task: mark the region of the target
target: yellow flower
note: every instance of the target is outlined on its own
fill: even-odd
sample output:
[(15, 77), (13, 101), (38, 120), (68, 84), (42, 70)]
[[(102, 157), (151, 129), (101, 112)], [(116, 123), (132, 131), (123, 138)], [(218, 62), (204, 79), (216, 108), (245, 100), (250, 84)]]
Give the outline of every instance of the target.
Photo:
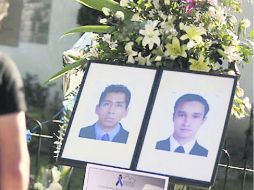
[(192, 25), (185, 25), (182, 23), (180, 23), (180, 29), (185, 31), (186, 33), (185, 35), (181, 36), (181, 38), (179, 39), (184, 40), (189, 39), (194, 41), (198, 43), (202, 43), (203, 42), (202, 37), (203, 34), (206, 34), (206, 30), (202, 27), (201, 26), (199, 27), (196, 26), (191, 24)]
[(190, 69), (190, 70), (201, 71), (203, 71), (208, 72), (210, 69), (210, 67), (209, 67), (207, 62), (204, 60), (204, 56), (201, 54), (198, 60), (192, 59), (189, 60), (190, 64), (191, 62)]
[(181, 47), (179, 39), (177, 37), (173, 37), (172, 44), (169, 43), (165, 45), (166, 49), (165, 54), (165, 56), (169, 56), (170, 58), (174, 60), (175, 58), (180, 57), (178, 56), (185, 57), (186, 59), (187, 55), (185, 50), (187, 49), (186, 45), (182, 45)]

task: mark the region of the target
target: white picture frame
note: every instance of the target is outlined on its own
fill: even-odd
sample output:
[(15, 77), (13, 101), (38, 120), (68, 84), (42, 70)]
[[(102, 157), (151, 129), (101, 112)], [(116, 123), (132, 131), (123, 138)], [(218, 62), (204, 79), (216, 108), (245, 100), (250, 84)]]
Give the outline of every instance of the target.
[[(138, 161), (137, 168), (138, 171), (151, 172), (170, 176), (170, 179), (179, 183), (185, 183), (208, 187), (214, 182), (216, 170), (220, 156), (220, 152), (222, 148), (225, 131), (230, 114), (234, 92), (236, 84), (236, 77), (227, 75), (218, 75), (200, 72), (183, 72), (168, 70), (163, 70), (147, 128), (144, 140)], [(170, 149), (171, 137), (175, 127), (173, 120), (174, 110), (174, 106), (177, 99), (186, 94), (196, 94), (206, 99), (210, 109), (206, 116), (205, 120), (206, 120), (200, 128), (196, 136), (196, 140), (207, 150), (207, 155), (204, 156), (191, 154), (192, 149), (186, 154), (177, 153)], [(163, 142), (166, 147), (167, 148), (159, 148), (159, 142)]]
[[(130, 169), (134, 153), (138, 143), (137, 142), (141, 130), (142, 124), (153, 85), (153, 83), (156, 73), (156, 69), (146, 69), (142, 67), (121, 65), (119, 64), (105, 64), (100, 61), (90, 61), (86, 70), (72, 114), (58, 160), (62, 164), (77, 166), (83, 166), (87, 163), (93, 163)], [(124, 143), (108, 142), (91, 138), (87, 138), (83, 135), (81, 135), (81, 131), (88, 126), (91, 126), (98, 121), (98, 116), (97, 109), (100, 97), (103, 91), (113, 84), (122, 85), (128, 88), (131, 94), (131, 99), (128, 108), (128, 113), (121, 121), (121, 126), (129, 133)], [(144, 81), (148, 81), (145, 84)]]

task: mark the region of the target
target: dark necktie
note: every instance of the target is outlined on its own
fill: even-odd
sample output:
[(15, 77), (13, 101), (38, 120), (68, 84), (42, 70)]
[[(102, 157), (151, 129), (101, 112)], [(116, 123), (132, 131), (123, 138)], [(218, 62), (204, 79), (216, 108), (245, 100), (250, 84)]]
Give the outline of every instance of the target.
[(102, 142), (103, 141), (109, 141), (109, 136), (107, 133), (105, 134), (101, 137)]
[(174, 152), (183, 153), (185, 153), (183, 146), (178, 146), (175, 150)]

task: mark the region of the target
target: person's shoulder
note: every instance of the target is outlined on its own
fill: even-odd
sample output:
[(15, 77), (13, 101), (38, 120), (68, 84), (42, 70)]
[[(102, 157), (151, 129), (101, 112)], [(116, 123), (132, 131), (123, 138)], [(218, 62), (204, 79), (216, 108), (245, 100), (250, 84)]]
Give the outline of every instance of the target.
[(16, 66), (13, 60), (6, 54), (0, 51), (0, 69), (3, 70), (7, 71), (12, 70), (16, 70)]
[(125, 129), (123, 128), (122, 124), (120, 124), (120, 132), (128, 135), (130, 133)]
[(23, 86), (23, 83), (22, 78), (18, 69), (18, 68), (13, 60), (7, 55), (0, 51), (0, 73), (1, 77), (7, 78), (5, 79), (9, 81), (14, 81), (15, 79), (15, 83), (19, 86)]
[(95, 123), (94, 125), (83, 127), (80, 129), (79, 133), (79, 137), (88, 138), (95, 138)]
[(168, 149), (170, 146), (170, 139), (169, 141), (170, 138), (171, 137), (168, 138), (163, 140), (157, 141), (155, 149), (156, 148), (157, 149), (164, 150)]
[(207, 149), (201, 145), (197, 142), (196, 142), (194, 146), (195, 146), (195, 150), (197, 153), (197, 155), (204, 156), (206, 157), (208, 154), (208, 149)]
[(91, 130), (95, 128), (95, 124), (88, 126), (86, 126), (81, 128), (80, 131), (87, 131)]

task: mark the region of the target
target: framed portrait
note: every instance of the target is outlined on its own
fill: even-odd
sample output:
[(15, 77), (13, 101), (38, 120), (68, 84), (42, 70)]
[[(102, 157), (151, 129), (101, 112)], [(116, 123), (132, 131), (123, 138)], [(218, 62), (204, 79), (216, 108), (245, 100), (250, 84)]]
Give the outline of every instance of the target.
[(217, 166), (220, 156), (220, 151), (223, 145), (223, 140), (231, 109), (234, 91), (236, 84), (236, 77), (225, 75), (218, 75), (199, 72), (181, 72), (177, 71), (163, 70), (148, 124), (147, 129), (137, 165), (137, 170), (155, 173), (170, 176), (170, 180), (176, 182), (201, 186), (209, 186), (213, 183)]
[(87, 164), (83, 188), (83, 190), (95, 190), (114, 189), (137, 190), (168, 190), (168, 177), (140, 172), (123, 169), (108, 167), (97, 165), (91, 164)]
[(134, 153), (137, 147), (139, 137), (151, 92), (153, 88), (154, 80), (157, 70), (153, 68), (149, 69), (135, 66), (130, 66), (115, 64), (105, 64), (102, 62), (90, 61), (86, 69), (69, 124), (59, 156), (59, 162), (63, 164), (83, 167), (85, 163), (91, 163), (124, 168), (129, 169), (131, 165)]

